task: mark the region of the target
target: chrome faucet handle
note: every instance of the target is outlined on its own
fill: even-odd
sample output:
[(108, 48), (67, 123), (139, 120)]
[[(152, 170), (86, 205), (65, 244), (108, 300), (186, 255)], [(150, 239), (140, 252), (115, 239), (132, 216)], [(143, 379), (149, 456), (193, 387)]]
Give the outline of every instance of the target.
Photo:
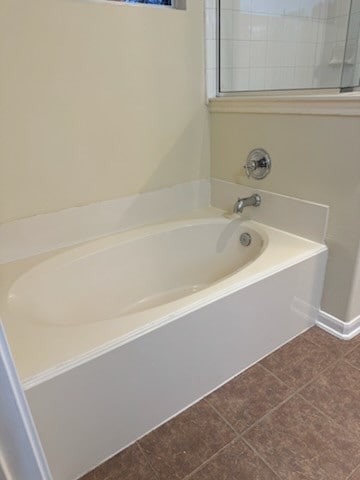
[(248, 178), (261, 179), (265, 177), (269, 173), (271, 166), (271, 159), (269, 154), (264, 150), (259, 148), (251, 151), (248, 156), (244, 167), (246, 174)]

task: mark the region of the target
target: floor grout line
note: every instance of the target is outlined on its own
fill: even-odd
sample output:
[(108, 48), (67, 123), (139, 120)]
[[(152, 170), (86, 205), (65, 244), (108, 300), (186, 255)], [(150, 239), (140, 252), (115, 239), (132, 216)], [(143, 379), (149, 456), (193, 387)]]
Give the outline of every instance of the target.
[(283, 385), (292, 390), (293, 390), (292, 387), (291, 387), (281, 379), (273, 372), (270, 370), (259, 361), (256, 365), (260, 366), (263, 369), (269, 374), (271, 375), (278, 381)]
[(360, 370), (360, 367), (357, 366), (353, 364), (347, 359), (346, 358), (344, 359), (345, 363), (346, 363), (357, 370)]
[[(288, 401), (297, 395), (302, 397), (303, 398), (300, 392), (305, 388), (308, 386), (323, 373), (334, 366), (336, 363), (340, 363), (341, 359), (337, 359), (337, 361), (336, 361), (330, 365), (329, 365), (317, 375), (308, 382), (300, 387), (294, 391), (285, 399), (270, 410), (263, 416), (242, 432), (240, 433), (241, 437), (246, 434), (254, 427), (260, 423), (263, 420), (283, 405)], [(274, 376), (277, 378), (276, 374)]]
[(346, 480), (351, 480), (351, 478), (355, 473), (360, 472), (360, 462), (357, 466), (350, 474), (347, 478)]
[(281, 480), (281, 478), (279, 474), (275, 471), (274, 470), (262, 456), (248, 441), (243, 438), (240, 439), (254, 452), (254, 453), (271, 471), (279, 480)]
[(337, 358), (334, 360), (323, 369), (316, 373), (310, 380), (299, 387), (295, 388), (279, 378), (278, 376), (267, 367), (263, 365), (261, 366), (265, 369), (275, 377), (289, 388), (295, 393), (306, 387), (313, 382), (320, 376), (325, 372), (333, 367), (343, 359), (341, 358)]
[(351, 353), (358, 348), (360, 348), (360, 343), (356, 345), (355, 346), (350, 348), (350, 350), (346, 352), (345, 356), (349, 355)]
[[(357, 344), (355, 345), (345, 352), (343, 352), (339, 353), (339, 357), (345, 357), (352, 352), (357, 348), (360, 346), (360, 344)], [(324, 348), (330, 350), (331, 350), (331, 347), (330, 346), (326, 346), (323, 344), (317, 343), (313, 340), (308, 338), (306, 338), (306, 340), (318, 347)], [(340, 342), (348, 342), (345, 340), (337, 339), (339, 343)], [(316, 327), (314, 328), (318, 328), (320, 327)], [(330, 335), (331, 337), (331, 334), (327, 334)]]
[(159, 480), (160, 478), (157, 471), (154, 468), (150, 460), (150, 459), (138, 441), (136, 441), (136, 444), (139, 450), (150, 468), (154, 474), (156, 478), (156, 480)]
[(191, 473), (182, 478), (181, 480), (191, 480), (191, 477), (199, 471), (205, 466), (209, 463), (223, 451), (228, 447), (233, 444), (237, 442), (240, 438), (240, 435), (236, 435), (238, 436), (236, 437), (229, 442), (218, 450), (218, 451), (211, 456), (200, 465), (194, 469)]
[[(300, 393), (298, 393), (298, 396), (310, 406), (313, 408), (329, 420), (330, 420), (342, 429), (348, 431), (348, 429), (344, 427), (341, 423), (339, 423), (331, 416), (312, 403), (311, 401), (307, 399)], [(360, 435), (356, 433), (351, 431), (352, 434), (353, 432), (355, 436), (359, 436)], [(360, 465), (359, 463), (358, 467)]]
[(293, 398), (297, 393), (298, 392), (294, 392), (284, 400), (271, 409), (264, 415), (259, 419), (255, 421), (252, 425), (248, 427), (243, 431), (242, 431), (240, 435), (243, 440), (245, 435), (252, 429), (257, 426), (260, 422), (264, 420), (280, 407)]
[(238, 431), (236, 429), (222, 414), (205, 398), (203, 400), (209, 405), (224, 422), (232, 429), (234, 433), (238, 436), (240, 435)]

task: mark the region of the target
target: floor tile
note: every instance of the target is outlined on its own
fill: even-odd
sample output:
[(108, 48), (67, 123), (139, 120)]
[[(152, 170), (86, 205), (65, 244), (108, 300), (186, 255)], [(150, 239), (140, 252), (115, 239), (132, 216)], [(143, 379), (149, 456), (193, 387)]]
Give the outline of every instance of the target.
[(321, 413), (298, 396), (294, 396), (265, 418), (244, 435), (244, 437), (276, 473), (284, 480), (346, 480), (350, 474), (360, 462), (360, 455), (358, 439), (355, 435), (343, 428)]
[(210, 404), (240, 432), (251, 426), (254, 422), (258, 420), (274, 407), (283, 401), (292, 393), (290, 389), (265, 369), (261, 365), (257, 364), (232, 380), (211, 394), (206, 398)]
[(157, 477), (153, 471), (145, 457), (139, 449), (138, 445), (134, 444), (112, 458), (81, 478), (80, 480), (157, 480)]
[(161, 480), (181, 479), (193, 471), (228, 443), (235, 438), (236, 434), (211, 407), (206, 401), (201, 401), (154, 431), (139, 441), (153, 467)]
[(296, 389), (304, 385), (310, 381), (320, 372), (327, 367), (338, 358), (337, 354), (329, 348), (321, 347), (309, 341), (303, 336), (299, 336), (264, 359), (260, 363), (273, 373), (291, 388)]
[(359, 436), (358, 444), (360, 449), (360, 370), (345, 362), (340, 362), (330, 369), (323, 373), (312, 383), (299, 392), (301, 395), (324, 413), (330, 416), (339, 424), (350, 430)]
[(343, 355), (352, 350), (355, 346), (360, 345), (360, 336), (348, 341), (339, 339), (323, 330), (315, 326), (310, 329), (303, 334), (301, 337), (317, 345), (330, 349), (335, 353), (339, 355)]
[(359, 369), (360, 369), (360, 346), (359, 346), (353, 350), (346, 356), (346, 360), (350, 363), (355, 367)]
[(229, 445), (195, 473), (191, 476), (189, 480), (280, 480), (253, 451), (242, 441), (239, 440), (234, 443)]

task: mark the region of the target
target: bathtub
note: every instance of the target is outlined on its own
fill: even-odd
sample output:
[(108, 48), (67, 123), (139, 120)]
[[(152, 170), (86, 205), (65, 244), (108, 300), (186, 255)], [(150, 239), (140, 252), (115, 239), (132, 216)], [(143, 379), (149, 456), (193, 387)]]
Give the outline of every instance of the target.
[[(73, 480), (187, 407), (315, 323), (320, 303), (327, 252), (324, 245), (255, 222), (214, 217), (194, 219), (149, 226), (99, 239), (67, 250), (37, 263), (24, 271), (16, 268), (1, 303), (1, 311), (15, 360), (53, 476), (54, 480)], [(244, 233), (248, 244), (243, 246), (239, 240)]]

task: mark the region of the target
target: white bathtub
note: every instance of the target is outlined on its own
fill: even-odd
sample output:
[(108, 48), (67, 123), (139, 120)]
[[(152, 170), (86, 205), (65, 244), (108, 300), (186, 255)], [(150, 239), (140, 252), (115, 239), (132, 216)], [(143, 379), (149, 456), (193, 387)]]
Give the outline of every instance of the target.
[[(55, 480), (73, 480), (191, 404), (313, 324), (319, 308), (327, 251), (326, 246), (259, 224), (215, 217), (150, 226), (90, 242), (52, 257), (15, 276), (2, 302), (2, 313), (18, 370), (22, 379), (41, 439)], [(241, 246), (239, 238), (243, 232), (249, 233), (252, 240), (250, 246)]]

